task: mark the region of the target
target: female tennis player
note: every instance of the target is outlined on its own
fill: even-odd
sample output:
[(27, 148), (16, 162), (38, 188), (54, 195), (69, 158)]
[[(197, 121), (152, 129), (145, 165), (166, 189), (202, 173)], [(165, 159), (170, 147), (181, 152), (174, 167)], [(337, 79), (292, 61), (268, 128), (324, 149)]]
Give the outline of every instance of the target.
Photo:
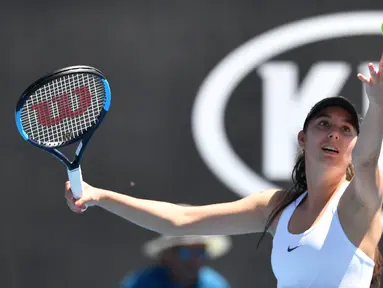
[(364, 83), (369, 100), (369, 106), (362, 125), (354, 107), (347, 99), (340, 97), (326, 98), (315, 105), (309, 113), (297, 138), (301, 151), (292, 173), (293, 186), (286, 190), (267, 190), (233, 202), (193, 207), (185, 207), (170, 203), (135, 198), (122, 194), (93, 187), (85, 183), (83, 196), (79, 199), (74, 199), (70, 189), (70, 183), (66, 182), (66, 196), (69, 207), (76, 212), (81, 212), (84, 205), (101, 207), (142, 227), (167, 235), (183, 235), (240, 234), (256, 232), (270, 233), (273, 237), (273, 245), (271, 258), (272, 268), (277, 280), (278, 287), (378, 287), (381, 270), (381, 255), (377, 246), (383, 232), (380, 217), (381, 213), (383, 189), (382, 178), (377, 166), (383, 137), (383, 71), (383, 54), (377, 71), (370, 62), (368, 77), (358, 73), (357, 77)]

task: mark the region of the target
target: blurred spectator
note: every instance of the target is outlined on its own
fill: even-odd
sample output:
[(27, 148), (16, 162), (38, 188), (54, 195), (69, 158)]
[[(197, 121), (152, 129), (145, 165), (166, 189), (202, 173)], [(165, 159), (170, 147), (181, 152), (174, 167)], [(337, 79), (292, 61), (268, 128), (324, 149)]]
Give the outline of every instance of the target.
[(231, 241), (229, 237), (225, 236), (183, 236), (179, 237), (171, 236), (161, 236), (148, 242), (144, 246), (144, 254), (148, 257), (156, 261), (150, 266), (126, 275), (121, 282), (120, 288), (229, 288), (231, 287), (225, 278), (206, 264), (206, 260), (216, 259), (227, 253), (231, 247)]

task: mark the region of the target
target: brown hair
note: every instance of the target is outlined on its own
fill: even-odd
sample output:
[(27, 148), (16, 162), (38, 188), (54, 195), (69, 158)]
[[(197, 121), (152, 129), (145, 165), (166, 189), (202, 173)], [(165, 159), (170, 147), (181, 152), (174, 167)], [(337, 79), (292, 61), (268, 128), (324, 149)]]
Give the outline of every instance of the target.
[[(303, 151), (298, 154), (297, 160), (292, 172), (292, 185), (289, 189), (283, 190), (283, 193), (281, 193), (278, 203), (269, 216), (263, 233), (258, 243), (258, 247), (260, 243), (266, 234), (266, 233), (275, 219), (279, 214), (285, 208), (294, 201), (307, 190), (307, 183), (305, 169), (305, 156)], [(382, 255), (377, 244), (375, 252), (374, 262), (375, 262), (370, 288), (376, 288), (380, 287), (380, 279), (382, 272), (382, 265), (383, 260)], [(354, 172), (351, 165), (347, 168), (346, 175), (346, 179), (349, 181), (354, 177)]]

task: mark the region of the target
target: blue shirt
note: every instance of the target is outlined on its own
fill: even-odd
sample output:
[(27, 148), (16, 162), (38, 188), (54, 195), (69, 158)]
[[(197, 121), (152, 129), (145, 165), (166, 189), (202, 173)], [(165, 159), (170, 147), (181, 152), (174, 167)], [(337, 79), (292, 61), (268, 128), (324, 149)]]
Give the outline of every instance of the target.
[[(174, 282), (171, 276), (166, 267), (154, 266), (129, 274), (121, 281), (120, 288), (182, 288), (181, 286)], [(199, 271), (198, 282), (193, 288), (230, 288), (230, 286), (226, 280), (216, 271), (209, 267), (201, 267)]]

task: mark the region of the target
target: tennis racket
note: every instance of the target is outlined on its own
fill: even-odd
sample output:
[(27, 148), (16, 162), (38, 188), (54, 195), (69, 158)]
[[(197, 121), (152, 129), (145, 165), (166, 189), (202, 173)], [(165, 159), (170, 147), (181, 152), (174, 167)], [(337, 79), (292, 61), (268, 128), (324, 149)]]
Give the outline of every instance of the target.
[[(22, 94), (16, 106), (15, 117), (17, 128), (24, 140), (56, 157), (66, 166), (72, 191), (75, 198), (81, 198), (83, 189), (80, 162), (84, 151), (92, 136), (101, 123), (110, 107), (111, 97), (110, 87), (102, 72), (95, 68), (88, 66), (72, 66), (58, 70), (39, 79), (29, 86)], [(70, 161), (58, 148), (79, 142), (75, 153), (74, 160)]]

